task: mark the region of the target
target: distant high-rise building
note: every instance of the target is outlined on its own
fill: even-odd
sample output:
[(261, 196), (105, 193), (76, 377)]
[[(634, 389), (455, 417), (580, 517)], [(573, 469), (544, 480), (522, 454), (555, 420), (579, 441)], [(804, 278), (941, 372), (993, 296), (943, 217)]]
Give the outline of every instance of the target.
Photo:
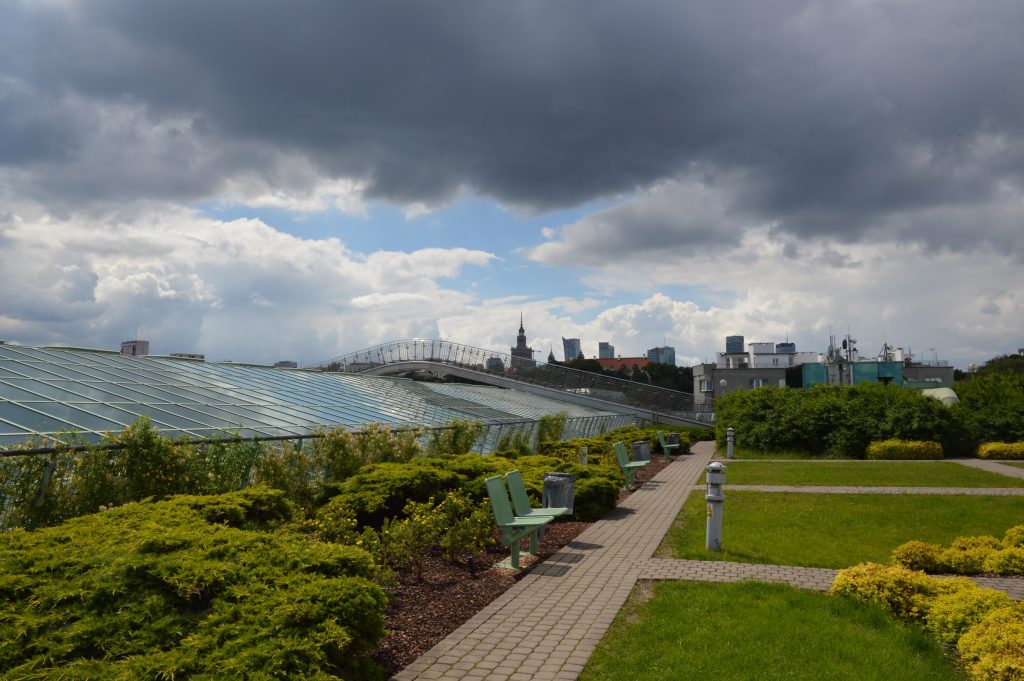
[(647, 352), (647, 357), (650, 362), (675, 365), (676, 361), (674, 347), (668, 346), (650, 348)]
[(521, 321), (517, 337), (517, 342), (515, 347), (511, 348), (512, 362), (512, 368), (516, 368), (533, 366), (533, 350), (527, 344), (525, 332), (521, 314)]
[(741, 354), (745, 352), (744, 341), (745, 341), (744, 336), (740, 335), (726, 336), (726, 354)]
[(149, 340), (130, 340), (122, 342), (121, 347), (120, 354), (126, 356), (144, 356), (149, 354)]
[(607, 342), (601, 341), (599, 343), (599, 348), (598, 359), (610, 359), (615, 357), (615, 349), (613, 345)]
[(564, 360), (566, 362), (570, 362), (578, 358), (581, 353), (581, 343), (579, 338), (566, 338), (562, 337)]
[(298, 368), (298, 365), (296, 361), (279, 361), (274, 363), (273, 368)]

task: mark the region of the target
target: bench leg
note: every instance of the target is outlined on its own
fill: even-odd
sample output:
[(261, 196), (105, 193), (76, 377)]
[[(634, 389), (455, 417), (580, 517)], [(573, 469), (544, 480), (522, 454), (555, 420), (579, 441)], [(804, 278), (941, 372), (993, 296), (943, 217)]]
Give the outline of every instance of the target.
[(529, 534), (529, 553), (532, 555), (536, 555), (538, 551), (538, 531), (534, 531)]
[(511, 563), (512, 567), (517, 569), (520, 568), (520, 539), (517, 539), (511, 543)]

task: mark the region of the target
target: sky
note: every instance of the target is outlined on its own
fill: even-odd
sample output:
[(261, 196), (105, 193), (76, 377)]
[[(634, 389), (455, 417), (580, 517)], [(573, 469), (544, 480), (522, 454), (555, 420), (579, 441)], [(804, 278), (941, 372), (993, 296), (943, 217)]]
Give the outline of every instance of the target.
[(149, 339), (152, 353), (197, 352), (212, 360), (317, 363), (390, 340), (422, 336), (507, 352), (522, 320), (538, 358), (562, 357), (561, 337), (579, 337), (588, 357), (606, 340), (623, 356), (638, 356), (654, 346), (673, 345), (680, 366), (713, 360), (731, 334), (753, 341), (794, 341), (799, 351), (824, 351), (832, 334), (856, 337), (861, 354), (875, 355), (885, 342), (962, 368), (1024, 347), (1024, 6), (1019, 0), (655, 1), (261, 0), (0, 0), (0, 340), (116, 349), (124, 339)]

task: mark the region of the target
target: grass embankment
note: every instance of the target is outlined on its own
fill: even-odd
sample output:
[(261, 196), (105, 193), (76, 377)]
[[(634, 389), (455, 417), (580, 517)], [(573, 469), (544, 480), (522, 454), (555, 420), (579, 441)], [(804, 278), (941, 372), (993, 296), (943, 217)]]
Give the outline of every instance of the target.
[(950, 462), (918, 461), (790, 461), (768, 462), (744, 461), (725, 462), (727, 485), (768, 485), (865, 486), (1007, 488), (1024, 487), (1024, 480)]
[(730, 491), (727, 485), (724, 510), (723, 551), (716, 553), (705, 551), (706, 505), (703, 492), (691, 493), (663, 545), (671, 557), (680, 558), (819, 567), (841, 568), (867, 561), (887, 563), (892, 549), (912, 539), (948, 546), (957, 536), (978, 535), (1000, 535), (1024, 516), (1024, 497), (994, 497), (953, 495), (802, 494)]
[[(644, 679), (650, 681), (711, 678), (730, 679), (784, 679), (815, 681), (826, 679), (916, 681), (920, 679), (951, 680), (963, 678), (944, 657), (937, 644), (920, 629), (897, 623), (878, 608), (781, 585), (751, 583), (713, 584), (690, 582), (664, 582), (639, 585), (580, 676), (581, 681)], [(641, 602), (635, 595), (653, 587), (654, 598)]]

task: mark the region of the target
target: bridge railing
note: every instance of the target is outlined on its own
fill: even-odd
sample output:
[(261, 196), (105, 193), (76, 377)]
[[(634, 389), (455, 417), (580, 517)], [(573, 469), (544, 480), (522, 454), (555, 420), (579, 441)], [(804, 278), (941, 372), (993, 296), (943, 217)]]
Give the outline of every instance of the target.
[[(433, 362), (457, 366), (465, 369), (498, 375), (511, 379), (660, 413), (675, 414), (696, 414), (693, 394), (576, 369), (556, 364), (549, 364), (505, 353), (473, 347), (449, 341), (429, 339), (407, 339), (393, 341), (361, 350), (322, 363), (316, 366), (327, 371), (359, 373), (385, 366), (409, 362)], [(714, 408), (710, 405), (699, 405), (709, 415)]]

